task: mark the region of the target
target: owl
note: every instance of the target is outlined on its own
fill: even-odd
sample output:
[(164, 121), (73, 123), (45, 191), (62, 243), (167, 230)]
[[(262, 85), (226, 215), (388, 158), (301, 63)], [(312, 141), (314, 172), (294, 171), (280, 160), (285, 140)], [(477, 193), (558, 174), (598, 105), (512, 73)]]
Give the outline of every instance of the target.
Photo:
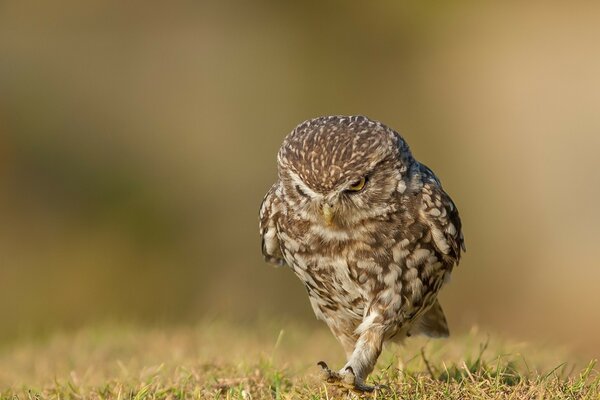
[(378, 388), (365, 383), (374, 368), (384, 342), (392, 340), (397, 341), (414, 334), (424, 334), (433, 337), (446, 337), (449, 333), (444, 313), (437, 299), (437, 295), (465, 250), (458, 210), (434, 173), (414, 158), (405, 140), (394, 130), (379, 122), (363, 116), (326, 116), (302, 122), (285, 139), (277, 155), (278, 178), (264, 197), (260, 210), (259, 224), (263, 255), (267, 261), (290, 268), (305, 286), (313, 310), (317, 318), (324, 321), (345, 351), (348, 362), (338, 371), (331, 370), (324, 361), (319, 362), (325, 381), (368, 393)]

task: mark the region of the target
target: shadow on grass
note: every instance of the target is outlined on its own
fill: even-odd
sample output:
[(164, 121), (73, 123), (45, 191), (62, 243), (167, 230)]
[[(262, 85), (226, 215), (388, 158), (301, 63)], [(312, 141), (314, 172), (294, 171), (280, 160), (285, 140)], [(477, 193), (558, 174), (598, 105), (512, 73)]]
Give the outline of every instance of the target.
[(494, 364), (488, 362), (483, 359), (483, 355), (488, 348), (488, 341), (480, 345), (480, 350), (476, 358), (465, 360), (461, 365), (444, 366), (444, 371), (437, 371), (432, 368), (425, 355), (424, 349), (421, 349), (421, 355), (432, 378), (444, 382), (460, 382), (467, 381), (471, 382), (486, 381), (492, 381), (498, 384), (510, 386), (515, 386), (522, 382), (525, 377), (519, 372), (516, 362), (511, 360), (504, 360), (502, 356), (497, 357)]

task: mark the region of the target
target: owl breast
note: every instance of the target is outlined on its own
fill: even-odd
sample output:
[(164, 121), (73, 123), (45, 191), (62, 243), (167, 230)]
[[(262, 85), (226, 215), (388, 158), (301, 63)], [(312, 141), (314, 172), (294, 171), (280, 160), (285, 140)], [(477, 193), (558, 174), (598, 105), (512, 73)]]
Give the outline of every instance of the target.
[(367, 315), (378, 315), (387, 325), (389, 337), (395, 334), (395, 328), (408, 324), (431, 306), (448, 270), (448, 266), (438, 260), (428, 230), (412, 217), (413, 213), (407, 212), (390, 215), (384, 219), (366, 221), (353, 229), (340, 229), (326, 227), (290, 217), (281, 220), (277, 228), (283, 256), (286, 262), (303, 283), (308, 293), (312, 307), (317, 317), (323, 320), (334, 330), (355, 332)]

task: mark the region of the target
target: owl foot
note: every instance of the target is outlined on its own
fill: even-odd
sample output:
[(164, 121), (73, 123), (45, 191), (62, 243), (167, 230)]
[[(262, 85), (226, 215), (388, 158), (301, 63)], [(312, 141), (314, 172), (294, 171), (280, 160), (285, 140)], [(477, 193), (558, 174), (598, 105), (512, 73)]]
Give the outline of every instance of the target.
[(321, 373), (320, 375), (322, 380), (326, 381), (328, 383), (341, 383), (343, 379), (342, 375), (339, 373), (330, 369), (324, 361), (321, 361), (316, 364), (321, 367)]
[(389, 388), (385, 385), (376, 385), (372, 386), (366, 384), (363, 380), (356, 377), (352, 368), (353, 367), (347, 367), (343, 373), (345, 383), (353, 385), (352, 390), (359, 393), (371, 393)]
[(356, 377), (351, 367), (347, 367), (342, 373), (331, 370), (324, 361), (320, 361), (317, 365), (321, 367), (321, 378), (326, 382), (347, 390), (351, 390), (360, 393), (371, 393), (378, 390), (387, 389), (387, 386), (383, 385), (379, 385), (371, 386), (366, 384), (361, 380)]

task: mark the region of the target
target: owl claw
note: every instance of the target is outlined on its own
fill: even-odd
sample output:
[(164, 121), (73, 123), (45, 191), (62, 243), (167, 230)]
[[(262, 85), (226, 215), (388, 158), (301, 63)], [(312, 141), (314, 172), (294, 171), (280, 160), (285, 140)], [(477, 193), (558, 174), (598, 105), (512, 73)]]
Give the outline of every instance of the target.
[(361, 380), (356, 378), (352, 367), (347, 367), (344, 372), (344, 383), (349, 386), (353, 391), (361, 393), (371, 393), (378, 389), (378, 386), (371, 386), (366, 384)]
[(387, 386), (383, 385), (378, 385), (372, 386), (368, 385), (356, 378), (355, 374), (351, 367), (346, 368), (343, 373), (336, 372), (331, 370), (324, 361), (321, 361), (316, 364), (321, 367), (321, 378), (328, 383), (333, 384), (347, 390), (351, 390), (360, 393), (371, 393), (378, 390), (387, 389)]
[(341, 382), (342, 378), (342, 377), (338, 372), (332, 371), (324, 361), (321, 361), (316, 364), (321, 367), (321, 379), (329, 383), (337, 383)]

